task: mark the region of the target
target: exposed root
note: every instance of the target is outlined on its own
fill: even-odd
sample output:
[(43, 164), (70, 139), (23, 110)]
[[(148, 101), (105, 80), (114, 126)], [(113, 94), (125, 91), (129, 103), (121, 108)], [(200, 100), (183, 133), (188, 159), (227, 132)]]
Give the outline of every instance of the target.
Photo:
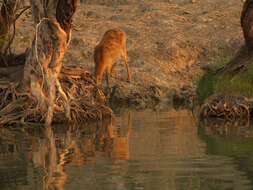
[(229, 121), (231, 121), (235, 120), (239, 118), (249, 118), (251, 117), (252, 103), (245, 98), (244, 97), (232, 96), (224, 95), (218, 94), (220, 95), (214, 95), (208, 99), (207, 99), (205, 104), (203, 104), (200, 111), (200, 115), (204, 118), (208, 118), (212, 117), (219, 118), (223, 118)]
[[(95, 81), (91, 73), (80, 68), (64, 68), (63, 66), (62, 71), (59, 75), (59, 83), (57, 86), (57, 90), (54, 105), (52, 109), (52, 123), (61, 123), (66, 122), (79, 123), (91, 120), (99, 120), (106, 117), (110, 117), (112, 113), (111, 109), (106, 106), (106, 99), (101, 90), (97, 88)], [(18, 83), (15, 83), (4, 88), (0, 86), (0, 97), (1, 101), (0, 106), (0, 126), (13, 125), (20, 123), (45, 123), (48, 118), (47, 114), (48, 114), (47, 106), (39, 106), (35, 98), (29, 93), (21, 93), (17, 91)], [(66, 110), (66, 99), (69, 106)]]

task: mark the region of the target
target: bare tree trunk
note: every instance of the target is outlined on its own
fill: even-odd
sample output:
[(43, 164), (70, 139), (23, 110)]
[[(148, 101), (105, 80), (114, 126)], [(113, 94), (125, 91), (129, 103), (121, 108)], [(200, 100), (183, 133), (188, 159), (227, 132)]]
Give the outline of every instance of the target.
[(70, 119), (70, 108), (67, 96), (62, 89), (59, 81), (58, 76), (62, 66), (62, 59), (71, 39), (71, 27), (72, 17), (76, 9), (77, 4), (77, 0), (30, 0), (35, 24), (35, 36), (30, 50), (27, 57), (24, 69), (24, 77), (22, 83), (22, 88), (30, 91), (37, 101), (39, 109), (46, 110), (45, 123), (50, 124), (52, 120), (55, 104), (54, 104), (57, 91), (64, 100), (64, 104), (66, 115), (66, 117)]

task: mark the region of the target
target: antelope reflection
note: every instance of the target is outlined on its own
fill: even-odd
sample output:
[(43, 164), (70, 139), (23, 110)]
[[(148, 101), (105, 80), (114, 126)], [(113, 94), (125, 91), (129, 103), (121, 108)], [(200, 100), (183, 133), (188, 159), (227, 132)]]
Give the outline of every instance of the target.
[(122, 127), (118, 128), (111, 122), (109, 126), (108, 127), (109, 136), (112, 140), (112, 148), (109, 155), (111, 158), (128, 160), (129, 158), (129, 138), (131, 130), (132, 114), (133, 113), (129, 112), (127, 130), (125, 135), (120, 134)]
[(33, 151), (28, 153), (28, 157), (32, 162), (36, 173), (42, 169), (44, 174), (41, 179), (35, 179), (35, 183), (45, 190), (55, 189), (64, 190), (64, 185), (67, 179), (67, 174), (64, 170), (64, 166), (70, 165), (73, 166), (77, 166), (87, 164), (93, 164), (95, 156), (98, 151), (104, 152), (106, 157), (107, 156), (114, 159), (127, 160), (129, 159), (129, 139), (131, 128), (132, 114), (129, 112), (126, 131), (124, 131), (121, 125), (119, 127), (115, 118), (98, 123), (85, 126), (76, 126), (66, 127), (65, 131), (58, 132), (56, 128), (47, 127), (42, 130), (44, 134), (43, 138), (37, 139)]

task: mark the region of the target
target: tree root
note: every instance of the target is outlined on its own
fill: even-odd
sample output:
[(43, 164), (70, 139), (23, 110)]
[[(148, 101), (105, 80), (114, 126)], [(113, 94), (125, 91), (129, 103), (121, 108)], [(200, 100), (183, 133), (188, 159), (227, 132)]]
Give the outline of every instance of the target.
[[(52, 123), (62, 123), (66, 122), (77, 123), (85, 122), (91, 120), (99, 120), (106, 117), (110, 117), (112, 113), (111, 109), (106, 106), (106, 100), (102, 91), (96, 86), (95, 81), (92, 75), (89, 71), (85, 71), (81, 68), (70, 68), (63, 67), (62, 71), (59, 75), (59, 83), (61, 90), (58, 89), (54, 104)], [(0, 97), (1, 101), (0, 106), (0, 126), (13, 125), (20, 123), (45, 123), (48, 111), (46, 107), (38, 106), (38, 103), (31, 93), (20, 93), (17, 91), (18, 83), (10, 84), (4, 88), (0, 87)], [(66, 114), (66, 99), (69, 106), (69, 113)]]
[(231, 96), (218, 94), (216, 94), (207, 99), (206, 102), (201, 106), (200, 113), (200, 114), (202, 118), (208, 118), (212, 117), (217, 118), (222, 118), (231, 121), (235, 120), (239, 118), (250, 118), (253, 107), (252, 106), (252, 102), (248, 101), (246, 98), (237, 96)]

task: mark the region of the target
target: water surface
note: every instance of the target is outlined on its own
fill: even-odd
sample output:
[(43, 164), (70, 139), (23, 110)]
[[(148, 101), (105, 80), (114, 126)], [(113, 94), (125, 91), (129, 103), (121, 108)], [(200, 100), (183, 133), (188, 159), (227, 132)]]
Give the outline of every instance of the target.
[(199, 125), (194, 120), (190, 111), (182, 110), (171, 110), (163, 113), (149, 111), (141, 112), (133, 112), (125, 111), (114, 119), (81, 126), (56, 126), (52, 128), (38, 127), (24, 127), (8, 129), (4, 128), (0, 129), (0, 190), (30, 190), (50, 189), (69, 190), (89, 189), (96, 190), (156, 190), (185, 190), (213, 190), (252, 189), (253, 153), (253, 141), (249, 124), (241, 124), (237, 127), (231, 127), (222, 124), (218, 127), (209, 122)]

